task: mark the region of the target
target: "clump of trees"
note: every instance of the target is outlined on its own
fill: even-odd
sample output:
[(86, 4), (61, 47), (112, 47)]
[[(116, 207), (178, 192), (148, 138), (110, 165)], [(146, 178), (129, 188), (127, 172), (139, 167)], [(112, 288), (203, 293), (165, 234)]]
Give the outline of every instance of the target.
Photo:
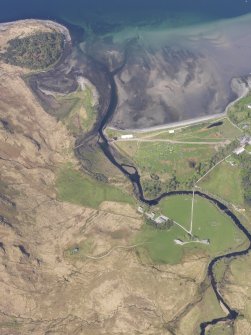
[(238, 158), (240, 162), (242, 174), (242, 184), (244, 192), (244, 198), (246, 202), (251, 203), (251, 155), (249, 154), (243, 154), (238, 157)]
[(169, 220), (158, 223), (155, 221), (151, 219), (147, 219), (146, 222), (146, 224), (153, 226), (156, 229), (163, 230), (167, 230), (171, 228), (174, 224), (174, 221), (168, 218), (168, 219)]
[(216, 164), (227, 156), (232, 153), (233, 150), (237, 147), (239, 143), (238, 140), (235, 140), (233, 141), (227, 145), (221, 148), (208, 160), (200, 163), (196, 165), (195, 169), (197, 173), (197, 178), (201, 177)]
[(4, 51), (0, 53), (0, 58), (5, 62), (10, 64), (28, 68), (35, 70), (38, 69), (44, 69), (58, 61), (62, 53), (63, 48), (64, 44), (64, 38), (63, 34), (56, 32), (40, 32), (26, 37), (18, 38), (10, 40), (7, 47)]
[(245, 130), (246, 133), (251, 134), (250, 120), (251, 118), (251, 110), (246, 105), (250, 104), (251, 98), (251, 93), (248, 94), (248, 95), (237, 103), (229, 110), (228, 115), (231, 120), (233, 123), (238, 124), (242, 127), (246, 125)]
[(160, 180), (146, 179), (142, 181), (142, 184), (144, 192), (147, 197), (157, 197), (162, 191), (163, 184), (162, 183)]

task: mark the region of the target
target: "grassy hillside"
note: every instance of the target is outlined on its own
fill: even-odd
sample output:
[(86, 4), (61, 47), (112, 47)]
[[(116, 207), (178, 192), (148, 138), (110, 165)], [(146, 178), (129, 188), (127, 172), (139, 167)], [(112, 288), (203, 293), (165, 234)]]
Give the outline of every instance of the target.
[(56, 186), (59, 200), (74, 203), (76, 204), (94, 208), (98, 208), (100, 204), (104, 201), (110, 201), (123, 202), (133, 204), (134, 202), (133, 197), (119, 189), (106, 183), (98, 182), (86, 176), (69, 165), (65, 165), (59, 170), (56, 182)]
[(62, 120), (70, 132), (75, 136), (79, 135), (90, 130), (96, 120), (97, 115), (95, 103), (92, 90), (88, 85), (83, 90), (79, 88), (79, 89), (74, 92), (70, 93), (66, 95), (55, 95), (54, 97), (57, 103), (58, 107), (54, 112), (58, 118), (58, 119)]

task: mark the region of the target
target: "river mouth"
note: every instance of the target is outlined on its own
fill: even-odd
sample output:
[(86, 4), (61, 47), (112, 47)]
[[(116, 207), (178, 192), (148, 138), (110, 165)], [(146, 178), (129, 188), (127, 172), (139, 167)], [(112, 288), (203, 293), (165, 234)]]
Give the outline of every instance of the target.
[[(133, 30), (130, 25), (122, 30), (114, 29), (102, 35), (94, 34), (69, 24), (74, 42), (74, 57), (70, 57), (58, 71), (49, 75), (58, 78), (63, 89), (62, 81), (67, 77), (81, 75), (86, 76), (98, 89), (103, 103), (109, 93), (107, 87), (110, 83), (109, 72), (113, 73), (116, 86), (116, 106), (108, 123), (111, 127), (124, 130), (130, 129), (139, 130), (176, 123), (203, 117), (222, 115), (229, 104), (243, 94), (243, 89), (236, 78), (245, 78), (251, 71), (250, 61), (251, 53), (251, 32), (250, 28), (251, 16), (249, 15), (234, 19), (194, 25), (184, 28), (180, 27), (170, 29), (161, 22), (155, 27), (144, 24)], [(105, 74), (106, 78), (99, 80)], [(75, 61), (75, 66), (70, 65)], [(46, 81), (41, 77), (40, 81)]]
[(195, 25), (184, 28), (170, 28), (160, 24), (155, 28), (145, 25), (134, 30), (130, 26), (122, 30), (114, 30), (101, 36), (85, 34), (84, 42), (79, 44), (84, 56), (87, 55), (99, 64), (103, 64), (110, 72), (117, 71), (114, 77), (117, 91), (117, 105), (109, 124), (112, 127), (120, 129), (142, 129), (180, 122), (197, 118), (223, 114), (229, 103), (237, 99), (243, 92), (242, 87), (236, 83), (236, 78), (241, 78), (247, 76), (251, 70), (249, 59), (251, 55), (250, 41), (251, 41), (250, 25), (251, 15), (224, 21), (218, 21), (213, 25), (209, 23)]
[[(134, 193), (138, 200), (150, 206), (156, 206), (164, 198), (179, 195), (190, 195), (195, 194), (215, 204), (218, 208), (221, 211), (231, 219), (236, 226), (246, 237), (249, 242), (249, 244), (247, 248), (241, 251), (233, 252), (213, 258), (209, 264), (207, 274), (211, 282), (212, 288), (218, 301), (228, 313), (225, 317), (222, 317), (208, 321), (202, 322), (200, 325), (200, 335), (205, 335), (209, 327), (222, 323), (236, 320), (239, 315), (238, 311), (232, 309), (222, 296), (218, 288), (218, 284), (214, 272), (214, 268), (217, 263), (223, 259), (230, 259), (246, 255), (251, 251), (251, 234), (241, 223), (237, 217), (225, 204), (209, 195), (199, 191), (189, 190), (166, 192), (162, 193), (158, 198), (152, 199), (146, 199), (143, 190), (140, 179), (140, 174), (135, 166), (121, 164), (116, 157), (116, 151), (112, 150), (108, 140), (105, 135), (104, 130), (107, 124), (112, 118), (114, 111), (115, 113), (118, 100), (118, 91), (115, 78), (117, 71), (110, 72), (110, 77), (109, 75), (111, 89), (110, 102), (107, 112), (100, 124), (98, 131), (100, 137), (99, 140), (99, 145), (104, 154), (112, 164), (120, 170), (131, 182), (133, 186)], [(121, 68), (120, 66), (118, 73), (124, 69), (125, 63)], [(78, 153), (76, 154), (79, 156), (82, 154)]]
[[(151, 206), (158, 204), (161, 199), (179, 194), (192, 194), (192, 190), (188, 190), (173, 192), (166, 192), (155, 199), (145, 199), (140, 180), (140, 175), (135, 166), (126, 165), (121, 163), (115, 150), (111, 148), (110, 144), (104, 133), (107, 124), (113, 122), (113, 117), (119, 103), (119, 90), (117, 82), (117, 78), (124, 70), (129, 62), (130, 54), (125, 57), (121, 57), (122, 61), (118, 62), (117, 67), (110, 68), (105, 61), (103, 63), (97, 56), (97, 59), (91, 54), (86, 53), (85, 58), (90, 67), (84, 65), (82, 52), (81, 54), (80, 50), (75, 67), (71, 67), (71, 72), (65, 71), (65, 69), (73, 58), (67, 59), (56, 67), (53, 71), (58, 71), (59, 75), (58, 78), (64, 78), (66, 73), (71, 74), (70, 78), (74, 84), (78, 75), (89, 76), (91, 82), (95, 85), (95, 74), (98, 72), (100, 76), (96, 77), (97, 85), (103, 75), (104, 81), (99, 87), (99, 91), (101, 95), (99, 110), (100, 111), (98, 120), (90, 133), (82, 136), (77, 141), (77, 145), (86, 144), (87, 146), (92, 139), (98, 137), (98, 145), (110, 162), (122, 172), (131, 182), (134, 188), (134, 193), (138, 200)], [(210, 263), (208, 269), (208, 275), (211, 281), (212, 287), (219, 302), (227, 309), (228, 315), (224, 318), (204, 322), (200, 325), (201, 329), (201, 335), (206, 334), (207, 328), (211, 325), (230, 320), (235, 320), (238, 316), (238, 312), (232, 309), (225, 301), (218, 290), (217, 283), (213, 271), (214, 265), (220, 260), (224, 258), (230, 258), (245, 255), (251, 250), (250, 244), (246, 250), (231, 253), (214, 258)], [(232, 219), (234, 223), (245, 235), (251, 243), (251, 235), (230, 209), (216, 199), (198, 191), (197, 195), (205, 198), (210, 201), (214, 202), (217, 207)], [(47, 80), (44, 74), (31, 77), (39, 81)], [(81, 159), (84, 152), (77, 148), (75, 151), (77, 157)], [(70, 87), (66, 86), (67, 90), (71, 91), (74, 87), (70, 85)], [(91, 67), (90, 63), (94, 65), (93, 71), (88, 72)], [(192, 56), (188, 53), (185, 53), (185, 57)], [(103, 91), (106, 84), (107, 90)], [(53, 72), (49, 74), (53, 76)]]

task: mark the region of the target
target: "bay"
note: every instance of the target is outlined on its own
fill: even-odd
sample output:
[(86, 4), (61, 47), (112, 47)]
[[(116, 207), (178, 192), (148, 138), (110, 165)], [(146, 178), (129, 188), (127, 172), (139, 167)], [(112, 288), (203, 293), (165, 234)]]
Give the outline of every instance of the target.
[(157, 24), (164, 20), (174, 27), (206, 22), (227, 18), (231, 18), (246, 14), (251, 12), (251, 0), (126, 0), (74, 0), (72, 1), (66, 0), (0, 0), (0, 22), (13, 21), (19, 19), (33, 18), (48, 19), (54, 19), (58, 21), (72, 23), (86, 27), (87, 26), (97, 34), (101, 34), (114, 29), (118, 29), (124, 25), (132, 25)]

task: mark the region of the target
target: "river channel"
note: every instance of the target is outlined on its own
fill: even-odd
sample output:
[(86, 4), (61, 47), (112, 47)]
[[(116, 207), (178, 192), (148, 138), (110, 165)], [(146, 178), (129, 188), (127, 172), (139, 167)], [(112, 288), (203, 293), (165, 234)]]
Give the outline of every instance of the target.
[[(111, 91), (110, 96), (109, 105), (107, 110), (99, 124), (98, 132), (99, 134), (99, 144), (104, 154), (114, 166), (116, 166), (131, 182), (133, 186), (136, 198), (140, 201), (151, 206), (156, 205), (164, 198), (182, 194), (188, 195), (193, 194), (193, 190), (188, 190), (165, 192), (158, 197), (150, 200), (145, 198), (140, 179), (140, 175), (136, 167), (119, 163), (113, 153), (115, 149), (111, 150), (111, 145), (104, 132), (106, 126), (111, 119), (115, 111), (117, 105), (118, 99), (116, 83), (114, 78), (117, 72), (121, 70), (121, 67), (115, 71), (111, 72), (106, 68), (104, 67), (110, 82)], [(200, 323), (200, 335), (205, 335), (209, 327), (219, 323), (236, 320), (238, 316), (238, 312), (230, 307), (220, 293), (218, 287), (218, 283), (214, 274), (214, 267), (220, 260), (239, 257), (248, 254), (251, 249), (251, 234), (244, 226), (233, 212), (224, 204), (220, 201), (200, 191), (195, 191), (195, 195), (202, 197), (215, 204), (225, 215), (229, 216), (238, 229), (242, 231), (249, 241), (249, 245), (245, 250), (229, 253), (224, 255), (218, 256), (211, 260), (208, 266), (207, 273), (211, 283), (214, 292), (219, 302), (228, 312), (227, 316)], [(129, 168), (134, 171), (129, 173)]]

